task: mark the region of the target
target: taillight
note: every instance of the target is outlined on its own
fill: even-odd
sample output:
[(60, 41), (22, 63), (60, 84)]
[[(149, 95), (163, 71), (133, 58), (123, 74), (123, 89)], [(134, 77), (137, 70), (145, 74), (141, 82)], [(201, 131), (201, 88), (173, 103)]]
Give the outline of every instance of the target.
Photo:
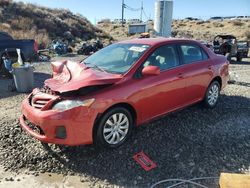
[(38, 44), (35, 40), (34, 42), (34, 50), (37, 54), (38, 50)]

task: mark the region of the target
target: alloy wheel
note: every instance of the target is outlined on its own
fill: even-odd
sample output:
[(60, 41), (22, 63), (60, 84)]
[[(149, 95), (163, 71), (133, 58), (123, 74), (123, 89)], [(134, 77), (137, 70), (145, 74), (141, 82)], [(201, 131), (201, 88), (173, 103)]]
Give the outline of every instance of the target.
[(103, 128), (103, 137), (105, 141), (109, 144), (114, 145), (118, 144), (122, 141), (123, 141), (126, 136), (127, 136), (129, 129), (129, 120), (127, 116), (123, 113), (116, 113), (112, 115), (107, 119)]
[(218, 99), (219, 95), (219, 88), (217, 84), (215, 84), (209, 89), (208, 94), (208, 101), (209, 105), (213, 106), (214, 105), (215, 105)]

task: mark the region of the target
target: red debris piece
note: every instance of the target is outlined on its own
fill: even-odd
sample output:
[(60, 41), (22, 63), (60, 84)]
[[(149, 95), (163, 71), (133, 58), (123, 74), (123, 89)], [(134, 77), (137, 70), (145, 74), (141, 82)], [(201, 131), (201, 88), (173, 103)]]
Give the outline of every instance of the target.
[(157, 166), (148, 156), (147, 157), (143, 151), (133, 156), (133, 159), (140, 164), (142, 168), (146, 171), (148, 171), (152, 170), (152, 169), (157, 167)]

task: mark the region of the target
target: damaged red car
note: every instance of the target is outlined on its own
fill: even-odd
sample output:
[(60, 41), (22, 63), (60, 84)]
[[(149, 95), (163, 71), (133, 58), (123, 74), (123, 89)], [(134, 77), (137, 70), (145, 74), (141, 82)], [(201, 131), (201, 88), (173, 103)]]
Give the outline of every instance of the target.
[(220, 92), (226, 85), (228, 80), (228, 62), (224, 56), (217, 55), (200, 43), (192, 40), (157, 38), (155, 39), (137, 39), (120, 42), (111, 45), (97, 52), (79, 63), (70, 61), (56, 62), (52, 63), (53, 77), (45, 81), (44, 88), (35, 90), (22, 102), (22, 114), (20, 121), (22, 128), (36, 138), (45, 143), (50, 143), (66, 145), (83, 145), (95, 143), (102, 146), (111, 147), (117, 147), (127, 140), (134, 127), (149, 121), (162, 115), (196, 103), (202, 101), (207, 108), (214, 108), (218, 101)]

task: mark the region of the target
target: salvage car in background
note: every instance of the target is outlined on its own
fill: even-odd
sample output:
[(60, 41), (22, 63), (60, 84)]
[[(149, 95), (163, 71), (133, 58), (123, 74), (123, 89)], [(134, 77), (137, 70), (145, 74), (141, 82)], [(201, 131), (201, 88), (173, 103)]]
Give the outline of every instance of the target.
[(237, 40), (235, 36), (231, 35), (217, 35), (214, 39), (213, 43), (214, 47), (214, 52), (217, 54), (221, 54), (227, 57), (228, 60), (231, 60), (232, 57), (236, 57), (237, 59), (237, 61), (242, 61), (240, 60), (244, 57), (241, 55), (243, 55), (239, 50), (238, 52)]
[(68, 61), (58, 62), (53, 62), (53, 78), (46, 80), (45, 85), (43, 89), (35, 89), (22, 103), (22, 115), (20, 118), (22, 128), (42, 142), (66, 145), (95, 144), (106, 147), (115, 147), (119, 146), (127, 140), (134, 127), (165, 114), (201, 101), (203, 101), (205, 106), (209, 108), (215, 107), (219, 98), (220, 90), (226, 86), (229, 74), (228, 69), (229, 63), (224, 56), (218, 56), (199, 42), (191, 40), (158, 38), (156, 39), (138, 39), (125, 41), (113, 44), (95, 53), (80, 63)]
[(238, 61), (240, 61), (243, 59), (241, 58), (246, 58), (248, 57), (249, 47), (249, 41), (239, 41), (237, 42), (238, 52), (239, 56)]
[(6, 52), (7, 51), (8, 52), (8, 56), (14, 61), (11, 62), (15, 63), (17, 59), (17, 56), (16, 49), (20, 49), (22, 58), (25, 61), (30, 61), (37, 60), (38, 58), (38, 53), (37, 55), (38, 47), (37, 43), (33, 39), (19, 40), (15, 40), (8, 34), (4, 32), (0, 32), (0, 72), (3, 74), (10, 76), (10, 74), (8, 70), (4, 67), (4, 64), (2, 58)]

